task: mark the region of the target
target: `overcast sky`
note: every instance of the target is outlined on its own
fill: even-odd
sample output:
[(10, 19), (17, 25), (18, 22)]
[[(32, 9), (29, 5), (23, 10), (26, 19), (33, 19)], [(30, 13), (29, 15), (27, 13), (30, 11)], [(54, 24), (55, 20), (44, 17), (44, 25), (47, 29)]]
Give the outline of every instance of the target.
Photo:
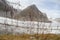
[[(20, 3), (22, 5), (18, 8), (23, 9), (30, 5), (35, 4), (40, 11), (42, 11), (42, 12), (47, 14), (49, 18), (60, 18), (60, 0), (9, 0), (7, 1), (13, 2)], [(14, 7), (18, 7), (17, 8), (19, 7), (15, 5)], [(20, 1), (21, 2), (19, 2), (19, 1)]]

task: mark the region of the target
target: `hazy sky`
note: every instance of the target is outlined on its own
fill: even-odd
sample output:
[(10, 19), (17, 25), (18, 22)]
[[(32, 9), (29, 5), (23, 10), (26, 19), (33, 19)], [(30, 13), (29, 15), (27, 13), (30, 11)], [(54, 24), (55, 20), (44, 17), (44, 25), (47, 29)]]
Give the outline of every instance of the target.
[[(9, 0), (7, 1), (19, 3), (19, 1), (20, 1), (21, 6), (19, 8), (24, 9), (25, 8), (30, 5), (35, 4), (38, 8), (38, 9), (44, 13), (45, 13), (49, 16), (47, 17), (56, 18), (60, 18), (60, 0), (13, 0)], [(17, 7), (15, 4), (15, 8), (16, 6), (18, 9), (18, 5)]]

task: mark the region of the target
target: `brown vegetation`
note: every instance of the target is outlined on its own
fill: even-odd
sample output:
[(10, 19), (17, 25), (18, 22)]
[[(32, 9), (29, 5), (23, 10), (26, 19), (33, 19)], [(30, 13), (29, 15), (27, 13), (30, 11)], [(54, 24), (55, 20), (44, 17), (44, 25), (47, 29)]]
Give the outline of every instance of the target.
[[(27, 34), (19, 35), (15, 35), (7, 34), (9, 35), (3, 34), (5, 35), (0, 35), (0, 40), (60, 40), (60, 35), (52, 34), (42, 34), (36, 35), (38, 34), (32, 35)], [(32, 38), (31, 39), (31, 37), (32, 37)]]

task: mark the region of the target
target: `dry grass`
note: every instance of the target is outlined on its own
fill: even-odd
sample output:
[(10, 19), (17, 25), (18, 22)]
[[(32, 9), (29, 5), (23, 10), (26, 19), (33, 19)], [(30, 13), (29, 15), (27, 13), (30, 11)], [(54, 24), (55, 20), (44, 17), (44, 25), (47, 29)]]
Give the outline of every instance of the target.
[[(4, 34), (2, 35), (0, 35), (0, 40), (60, 40), (60, 35), (50, 34), (42, 34), (36, 35), (38, 34), (30, 35), (26, 34), (22, 35), (15, 35), (7, 34), (9, 35)], [(31, 38), (32, 35), (33, 38)]]

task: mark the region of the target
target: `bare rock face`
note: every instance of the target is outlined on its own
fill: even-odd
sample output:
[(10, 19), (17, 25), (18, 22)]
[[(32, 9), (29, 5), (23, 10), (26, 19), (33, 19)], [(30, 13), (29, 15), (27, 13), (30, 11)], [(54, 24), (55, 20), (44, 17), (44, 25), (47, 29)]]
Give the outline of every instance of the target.
[(8, 5), (6, 0), (0, 0), (0, 10), (6, 11), (4, 10), (11, 10), (9, 8), (11, 7)]
[(16, 9), (15, 9), (11, 6), (8, 4), (6, 0), (0, 0), (0, 17), (2, 17), (13, 18), (14, 15), (18, 13)]
[(23, 21), (35, 21), (46, 22), (50, 22), (48, 19), (46, 14), (44, 14), (40, 11), (39, 11), (37, 7), (33, 4), (34, 5), (29, 6), (18, 14), (13, 18)]

